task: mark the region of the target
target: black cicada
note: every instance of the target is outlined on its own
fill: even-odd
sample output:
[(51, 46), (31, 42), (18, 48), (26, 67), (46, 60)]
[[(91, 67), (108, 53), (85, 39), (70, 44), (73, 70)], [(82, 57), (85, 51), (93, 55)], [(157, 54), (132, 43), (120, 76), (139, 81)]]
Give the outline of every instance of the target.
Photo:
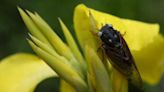
[(105, 54), (108, 58), (113, 67), (116, 69), (127, 78), (130, 83), (135, 86), (141, 88), (142, 86), (142, 80), (137, 68), (134, 61), (133, 56), (132, 56), (130, 51), (124, 39), (121, 34), (110, 25), (107, 24), (101, 28), (99, 33), (98, 34), (102, 42), (102, 47), (105, 52)]

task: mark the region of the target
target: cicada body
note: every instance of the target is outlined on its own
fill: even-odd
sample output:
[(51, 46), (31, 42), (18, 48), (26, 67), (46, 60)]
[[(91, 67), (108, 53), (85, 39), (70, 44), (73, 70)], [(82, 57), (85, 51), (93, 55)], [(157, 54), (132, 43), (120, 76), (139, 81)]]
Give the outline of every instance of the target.
[(102, 42), (102, 48), (104, 49), (106, 57), (108, 58), (113, 67), (126, 77), (131, 84), (140, 88), (142, 87), (142, 80), (140, 75), (136, 66), (132, 55), (124, 39), (121, 34), (110, 25), (107, 24), (101, 28), (99, 33), (98, 34)]

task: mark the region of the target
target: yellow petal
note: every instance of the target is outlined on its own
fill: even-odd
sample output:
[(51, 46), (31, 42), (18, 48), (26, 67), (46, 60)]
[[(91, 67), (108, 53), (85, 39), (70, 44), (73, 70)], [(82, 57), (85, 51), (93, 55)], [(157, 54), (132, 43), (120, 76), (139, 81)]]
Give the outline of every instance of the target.
[(70, 48), (79, 62), (83, 65), (81, 66), (85, 66), (85, 63), (83, 62), (85, 62), (83, 57), (76, 43), (71, 34), (66, 26), (59, 17), (59, 21), (65, 36), (68, 44)]
[(29, 40), (29, 44), (30, 44), (32, 48), (38, 55), (39, 56), (53, 69), (60, 77), (66, 81), (71, 85), (79, 92), (83, 92), (87, 90), (87, 86), (85, 82), (81, 77), (79, 72), (76, 72), (78, 71), (73, 68), (75, 67), (70, 66), (70, 64), (65, 63), (60, 60), (63, 60), (59, 57), (56, 57), (48, 53), (42, 49), (36, 46), (33, 42)]
[(56, 73), (46, 64), (42, 60), (35, 56), (30, 54), (23, 53), (19, 53), (8, 57), (0, 61), (0, 92), (33, 92), (38, 83), (48, 77), (55, 76), (56, 76)]
[(18, 9), (23, 20), (29, 30), (32, 35), (36, 35), (34, 36), (39, 39), (43, 42), (47, 44), (47, 45), (51, 47), (50, 43), (48, 41), (45, 37), (41, 32), (40, 30), (36, 25), (31, 19), (22, 9), (18, 7)]
[[(70, 60), (74, 57), (73, 56), (69, 48), (68, 47), (57, 35), (49, 25), (36, 13), (37, 14), (34, 14), (27, 10), (25, 11), (29, 14), (27, 15), (22, 9), (18, 8), (19, 12), (20, 12), (21, 16), (23, 19), (25, 23), (31, 34), (35, 36), (37, 38), (44, 43), (45, 43), (50, 47), (56, 50), (57, 50), (58, 53), (64, 56)], [(58, 49), (59, 48), (61, 49)], [(65, 53), (66, 52), (68, 53)]]
[(112, 78), (113, 78), (112, 82), (113, 84), (113, 88), (114, 92), (128, 92), (128, 83), (127, 78), (124, 77), (126, 76), (124, 76), (119, 72), (115, 69), (113, 69), (113, 74)]
[[(38, 39), (30, 34), (29, 35), (30, 37), (35, 44), (50, 54), (55, 56), (59, 55), (55, 52), (56, 51), (51, 48), (46, 44), (42, 42)], [(27, 40), (29, 41), (28, 38)]]
[(107, 72), (105, 67), (95, 51), (91, 48), (88, 46), (86, 46), (85, 53), (86, 59), (88, 63), (88, 74), (87, 76), (89, 80), (90, 85), (88, 86), (92, 87), (91, 89), (95, 91), (93, 92), (112, 92), (112, 87), (111, 82), (109, 78), (111, 77), (108, 76), (108, 72)]
[(126, 31), (125, 35), (125, 39), (128, 44), (129, 48), (132, 50), (139, 50), (145, 47), (151, 43), (153, 41), (154, 37), (158, 35), (159, 33), (159, 26), (158, 24), (154, 24), (146, 23), (138, 21), (126, 19), (121, 19), (121, 20), (125, 26), (126, 30), (125, 33)]
[[(68, 64), (69, 64), (68, 60), (66, 59), (65, 58), (65, 57), (58, 55), (53, 49), (48, 46), (47, 45), (47, 44), (42, 43), (42, 42), (33, 36), (29, 34), (29, 35), (35, 44), (48, 53), (52, 55), (56, 58), (57, 58), (62, 62)], [(32, 42), (28, 39), (27, 40), (30, 44), (30, 46)]]
[[(48, 40), (55, 49), (59, 54), (64, 56), (68, 59), (71, 60), (73, 58), (73, 54), (72, 53), (68, 47), (60, 38), (59, 36), (58, 38), (58, 36), (48, 24), (37, 14), (35, 14), (35, 15), (28, 11), (29, 16), (31, 17), (34, 22), (35, 24), (36, 22), (36, 24), (40, 30)], [(68, 53), (65, 53), (66, 52)]]
[(89, 44), (93, 49), (97, 49), (97, 45), (91, 32), (90, 31), (91, 27), (90, 29), (90, 23), (88, 19), (88, 16), (86, 16), (90, 13), (88, 11), (89, 9), (83, 5), (78, 5), (75, 9), (74, 13), (74, 17), (73, 22), (74, 20), (74, 26), (77, 37), (79, 41), (80, 45), (82, 48), (83, 49), (86, 47), (84, 46)]
[[(34, 14), (27, 10), (26, 9), (27, 14), (22, 10), (19, 8), (18, 8), (23, 19), (25, 23), (29, 29), (31, 33), (36, 33), (32, 35), (34, 36), (31, 36), (32, 39), (35, 43), (36, 44), (42, 49), (43, 49), (47, 52), (63, 60), (63, 62), (65, 61), (69, 61), (64, 63), (68, 63), (70, 62), (72, 66), (76, 66), (73, 68), (77, 68), (74, 70), (77, 70), (80, 74), (81, 72), (81, 76), (83, 76), (82, 73), (82, 69), (79, 68), (82, 68), (78, 66), (82, 65), (78, 62), (77, 61), (74, 56), (70, 49), (60, 38), (46, 22), (36, 13)], [(43, 36), (48, 42), (48, 44), (43, 40), (38, 37), (42, 36), (41, 37)], [(65, 58), (69, 60), (64, 60)], [(40, 34), (42, 35), (39, 35)]]
[(76, 90), (69, 84), (63, 80), (61, 80), (60, 85), (60, 92), (76, 92)]
[(163, 51), (164, 43), (164, 39), (161, 35), (157, 35), (159, 36), (154, 37), (153, 41), (145, 47), (143, 48), (139, 51), (132, 51), (133, 53), (133, 55), (136, 61), (137, 66), (139, 70), (139, 71), (141, 74), (142, 79), (150, 84), (154, 85), (158, 83), (159, 83), (160, 80), (163, 74), (164, 60), (164, 49)]

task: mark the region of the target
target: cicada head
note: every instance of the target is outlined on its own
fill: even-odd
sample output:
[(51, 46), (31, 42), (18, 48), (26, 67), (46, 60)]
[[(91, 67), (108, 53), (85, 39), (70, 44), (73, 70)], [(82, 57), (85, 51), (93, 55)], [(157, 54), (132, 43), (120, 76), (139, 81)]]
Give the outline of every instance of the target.
[(113, 29), (112, 25), (107, 24), (101, 28), (99, 33), (98, 34), (103, 43), (108, 45), (109, 46), (113, 48), (119, 48), (121, 45), (120, 36), (119, 38), (120, 35), (118, 31), (117, 33), (117, 31)]

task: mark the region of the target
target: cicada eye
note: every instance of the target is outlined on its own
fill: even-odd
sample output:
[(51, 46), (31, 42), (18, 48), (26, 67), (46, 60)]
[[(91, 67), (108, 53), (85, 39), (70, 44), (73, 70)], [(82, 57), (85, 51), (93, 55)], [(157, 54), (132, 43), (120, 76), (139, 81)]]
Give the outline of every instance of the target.
[(118, 35), (114, 34), (114, 38), (117, 38), (117, 36)]
[(101, 37), (102, 36), (102, 32), (98, 32), (98, 36)]
[(112, 39), (107, 40), (111, 43), (112, 43)]
[(108, 24), (109, 27), (113, 27), (113, 25), (112, 24)]

